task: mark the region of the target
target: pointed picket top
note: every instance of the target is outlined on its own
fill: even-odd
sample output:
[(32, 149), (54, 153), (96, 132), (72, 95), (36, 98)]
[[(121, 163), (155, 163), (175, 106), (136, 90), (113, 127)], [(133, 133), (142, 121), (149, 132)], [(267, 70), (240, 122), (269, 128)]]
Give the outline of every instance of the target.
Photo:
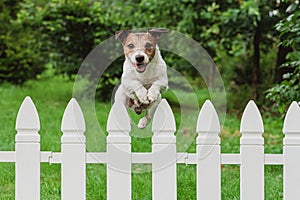
[(16, 130), (40, 130), (40, 123), (38, 113), (36, 108), (32, 100), (28, 95), (23, 101), (19, 109), (16, 120)]
[(115, 131), (124, 131), (129, 133), (131, 129), (130, 123), (130, 119), (127, 111), (123, 103), (121, 102), (115, 102), (112, 107), (109, 114), (107, 122), (107, 130), (108, 132)]
[(72, 98), (69, 102), (64, 112), (63, 119), (62, 117), (61, 131), (79, 131), (83, 133), (85, 130), (85, 122), (83, 114), (81, 109), (78, 103), (75, 98)]
[(296, 101), (292, 102), (287, 112), (284, 122), (283, 129), (283, 133), (299, 133), (300, 135), (300, 108)]
[(174, 116), (171, 108), (168, 103), (165, 99), (162, 99), (157, 108), (155, 112), (153, 117), (152, 130), (154, 133), (162, 131), (175, 132), (176, 130), (176, 126)]
[(198, 116), (197, 125), (196, 129), (197, 133), (204, 132), (214, 132), (218, 133), (220, 132), (220, 128), (219, 119), (216, 111), (213, 105), (210, 100), (206, 100), (201, 109)]
[(240, 132), (243, 133), (263, 133), (264, 131), (263, 123), (262, 118), (260, 112), (258, 108), (253, 100), (250, 100), (247, 105), (243, 113), (241, 121)]

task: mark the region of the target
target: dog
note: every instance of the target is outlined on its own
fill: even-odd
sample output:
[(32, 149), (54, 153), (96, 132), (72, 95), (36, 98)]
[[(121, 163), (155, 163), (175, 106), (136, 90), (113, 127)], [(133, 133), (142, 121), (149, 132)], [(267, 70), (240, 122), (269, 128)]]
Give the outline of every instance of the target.
[(117, 32), (115, 36), (117, 41), (118, 40), (122, 42), (125, 56), (125, 61), (123, 65), (123, 71), (120, 84), (115, 94), (115, 101), (120, 101), (125, 105), (126, 109), (132, 108), (137, 114), (141, 114), (143, 109), (146, 109), (146, 115), (140, 119), (137, 126), (141, 129), (145, 128), (152, 117), (161, 99), (161, 94), (168, 89), (167, 66), (161, 55), (157, 44), (162, 34), (170, 32), (168, 30), (160, 28), (156, 29), (151, 29), (145, 32), (133, 32), (130, 30), (125, 30)]

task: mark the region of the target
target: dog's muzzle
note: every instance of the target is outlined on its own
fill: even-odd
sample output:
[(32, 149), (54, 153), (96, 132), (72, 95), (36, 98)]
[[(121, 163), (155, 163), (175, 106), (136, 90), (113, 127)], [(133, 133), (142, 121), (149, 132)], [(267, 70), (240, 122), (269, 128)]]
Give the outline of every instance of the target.
[(143, 63), (138, 63), (134, 64), (136, 71), (140, 73), (144, 72), (146, 69), (147, 64)]
[(148, 65), (144, 63), (145, 59), (144, 55), (136, 55), (135, 58), (136, 63), (134, 65), (136, 69), (137, 72), (141, 73), (145, 71), (146, 69), (146, 65)]

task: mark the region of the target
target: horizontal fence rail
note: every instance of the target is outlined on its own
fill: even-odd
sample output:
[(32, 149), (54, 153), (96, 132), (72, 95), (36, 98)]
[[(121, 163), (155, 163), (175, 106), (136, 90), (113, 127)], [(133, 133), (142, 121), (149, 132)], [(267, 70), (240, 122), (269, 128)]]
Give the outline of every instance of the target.
[(85, 139), (84, 133), (86, 128), (83, 114), (79, 105), (75, 99), (71, 99), (63, 115), (62, 124), (61, 152), (40, 151), (40, 137), (38, 133), (40, 126), (38, 113), (30, 97), (26, 97), (19, 110), (16, 121), (15, 151), (0, 151), (0, 162), (15, 163), (15, 198), (19, 200), (40, 200), (40, 163), (61, 164), (61, 182), (62, 200), (84, 200), (86, 196), (86, 164), (107, 164), (107, 200), (131, 199), (131, 165), (135, 163), (152, 165), (152, 197), (156, 200), (172, 200), (177, 199), (177, 177), (176, 164), (196, 165), (197, 183), (197, 199), (221, 199), (221, 165), (228, 164), (240, 165), (240, 198), (244, 200), (257, 200), (264, 199), (264, 165), (283, 165), (284, 199), (289, 200), (299, 199), (300, 193), (299, 187), (300, 183), (300, 107), (295, 101), (290, 106), (284, 120), (283, 132), (285, 136), (283, 142), (283, 154), (264, 154), (264, 140), (262, 136), (264, 129), (261, 115), (255, 103), (251, 100), (246, 106), (241, 122), (240, 154), (222, 154), (220, 148), (220, 128), (218, 116), (211, 101), (205, 101), (199, 114), (196, 129), (198, 135), (196, 139), (196, 153), (176, 152), (175, 121), (172, 111), (166, 100), (162, 100), (154, 114), (152, 126), (152, 152), (131, 152), (130, 121), (128, 114), (123, 104), (115, 103), (112, 107), (107, 122), (107, 152), (86, 152)]
[[(85, 159), (86, 164), (107, 164), (107, 153), (103, 152), (87, 152), (86, 155), (86, 161)], [(61, 153), (57, 152), (47, 152), (49, 151), (43, 152), (43, 151), (39, 153), (41, 158), (40, 163), (58, 164), (62, 164)], [(176, 163), (181, 164), (192, 165), (197, 164), (197, 157), (195, 153), (182, 153), (178, 152), (176, 156)], [(131, 153), (131, 164), (152, 164), (152, 153)], [(264, 165), (284, 165), (284, 158), (282, 154), (264, 154)], [(221, 164), (236, 165), (241, 165), (240, 154), (220, 154)], [(11, 151), (12, 152), (7, 151), (3, 152), (0, 152), (0, 162), (3, 163), (16, 162), (15, 152)]]

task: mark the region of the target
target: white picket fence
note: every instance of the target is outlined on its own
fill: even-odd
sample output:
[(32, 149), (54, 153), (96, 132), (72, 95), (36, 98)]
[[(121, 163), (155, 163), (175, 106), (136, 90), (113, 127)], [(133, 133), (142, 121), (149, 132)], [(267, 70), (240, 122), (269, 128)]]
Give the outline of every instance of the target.
[(264, 165), (284, 165), (284, 200), (298, 200), (300, 196), (300, 109), (297, 103), (293, 102), (289, 108), (284, 122), (283, 133), (285, 133), (283, 154), (264, 154), (264, 139), (262, 135), (264, 131), (262, 119), (259, 110), (253, 101), (249, 102), (243, 114), (241, 124), (240, 154), (221, 154), (219, 133), (220, 129), (218, 116), (211, 102), (206, 100), (199, 114), (197, 125), (196, 153), (176, 153), (175, 122), (172, 111), (166, 100), (162, 100), (157, 109), (154, 116), (152, 126), (153, 135), (152, 140), (152, 152), (146, 153), (131, 153), (130, 120), (124, 105), (116, 103), (112, 106), (107, 123), (107, 130), (109, 134), (107, 138), (107, 152), (86, 152), (85, 139), (85, 123), (82, 111), (75, 99), (71, 99), (63, 115), (62, 124), (61, 152), (50, 152), (40, 151), (40, 137), (38, 133), (40, 126), (38, 114), (34, 104), (30, 98), (26, 97), (19, 110), (16, 122), (16, 130), (17, 130), (15, 151), (0, 151), (0, 162), (15, 162), (15, 198), (19, 200), (40, 200), (40, 162), (61, 163), (62, 200), (84, 200), (86, 195), (86, 164), (93, 163), (107, 163), (107, 200), (131, 200), (131, 163), (152, 163), (152, 198), (156, 200), (177, 200), (176, 163), (197, 164), (197, 200), (216, 200), (221, 199), (221, 164), (233, 164), (240, 165), (240, 198), (244, 200), (264, 200)]

